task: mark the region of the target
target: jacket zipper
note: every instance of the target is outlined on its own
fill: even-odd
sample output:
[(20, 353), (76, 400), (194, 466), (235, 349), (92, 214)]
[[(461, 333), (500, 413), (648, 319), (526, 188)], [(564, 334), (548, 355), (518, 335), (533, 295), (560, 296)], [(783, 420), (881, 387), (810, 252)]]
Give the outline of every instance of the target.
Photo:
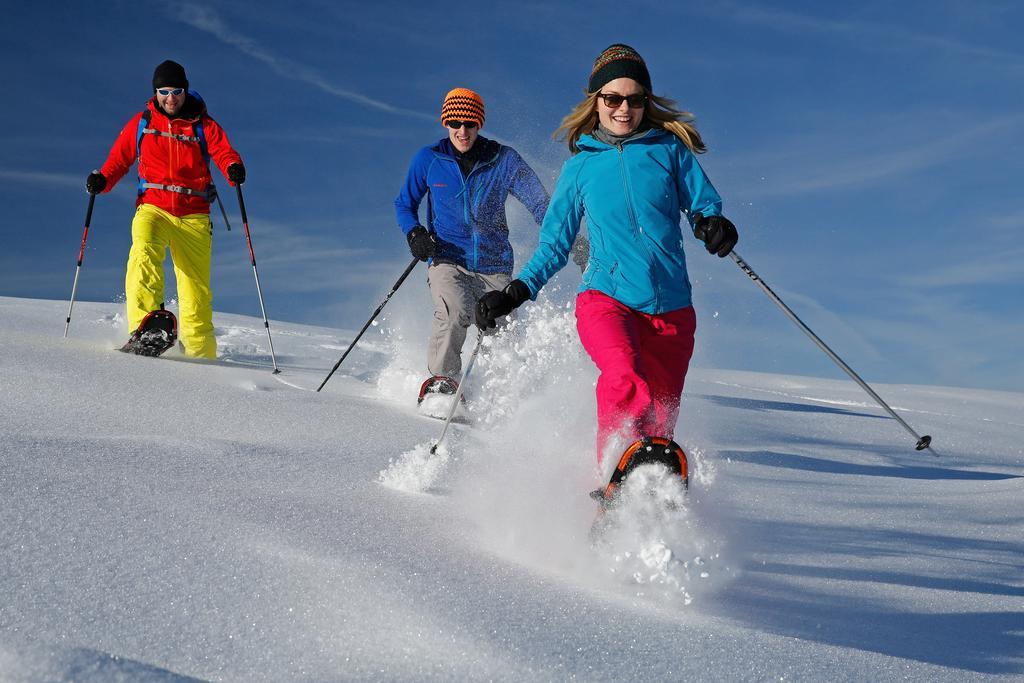
[(493, 163), (497, 157), (496, 155), (495, 158), (482, 165), (477, 165), (465, 176), (462, 175), (461, 168), (458, 168), (458, 160), (455, 161), (459, 175), (462, 180), (463, 188), (465, 218), (472, 231), (473, 239), (473, 271), (477, 271), (479, 267), (479, 246), (480, 236), (475, 224), (470, 218), (471, 199), (469, 189), (469, 180), (473, 173), (482, 168)]
[[(172, 185), (177, 184), (173, 176), (174, 170), (177, 166), (178, 162), (178, 152), (176, 144), (177, 141), (173, 138), (168, 138), (170, 150), (169, 158), (170, 162), (168, 170), (168, 176)], [(171, 192), (171, 197), (172, 213), (177, 214), (178, 208), (178, 197), (176, 192)], [(173, 134), (173, 120), (168, 119), (168, 133)]]
[[(168, 157), (169, 161), (168, 176), (171, 185), (180, 185), (184, 186), (184, 181), (174, 178), (174, 170), (178, 167), (180, 154), (179, 149), (179, 145), (185, 143), (175, 138), (167, 138), (169, 147), (169, 152)], [(172, 212), (176, 215), (179, 210), (178, 203), (184, 199), (179, 200), (179, 193), (175, 192), (170, 192)], [(174, 119), (168, 118), (167, 132), (172, 135), (175, 134), (173, 123)], [(191, 124), (192, 131), (190, 131), (193, 137), (195, 136), (194, 124)]]
[(476, 271), (478, 267), (479, 257), (478, 249), (479, 245), (479, 237), (475, 226), (471, 218), (469, 184), (469, 176), (463, 176), (458, 160), (455, 160), (456, 169), (462, 184), (462, 190), (464, 210), (464, 219), (472, 234), (473, 246), (473, 261), (471, 270)]
[(637, 242), (641, 245), (647, 256), (647, 263), (654, 292), (656, 310), (660, 310), (660, 286), (656, 281), (653, 256), (646, 242), (646, 237), (643, 232), (643, 228), (638, 223), (632, 201), (630, 185), (624, 161), (624, 145), (618, 145), (617, 149), (619, 154), (619, 163), (628, 212)]

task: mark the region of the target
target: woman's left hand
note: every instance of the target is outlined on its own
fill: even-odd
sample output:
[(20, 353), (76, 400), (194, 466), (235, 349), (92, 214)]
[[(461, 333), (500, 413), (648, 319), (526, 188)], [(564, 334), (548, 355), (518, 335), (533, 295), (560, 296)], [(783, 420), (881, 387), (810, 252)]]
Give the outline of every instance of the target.
[(706, 217), (701, 214), (697, 214), (693, 229), (695, 237), (703, 241), (709, 253), (724, 257), (730, 253), (738, 241), (738, 233), (733, 223), (723, 216), (710, 216)]

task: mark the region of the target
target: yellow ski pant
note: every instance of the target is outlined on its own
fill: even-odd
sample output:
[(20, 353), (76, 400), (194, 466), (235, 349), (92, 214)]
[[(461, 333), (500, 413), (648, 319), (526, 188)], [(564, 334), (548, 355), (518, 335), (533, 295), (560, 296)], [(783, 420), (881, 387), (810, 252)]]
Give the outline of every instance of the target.
[(137, 208), (132, 224), (132, 244), (127, 265), (125, 288), (129, 331), (135, 330), (148, 313), (159, 308), (164, 299), (164, 263), (168, 247), (175, 269), (179, 307), (179, 337), (188, 356), (214, 359), (217, 350), (212, 319), (212, 292), (210, 286), (212, 239), (212, 226), (208, 213), (177, 217), (153, 205), (143, 204)]

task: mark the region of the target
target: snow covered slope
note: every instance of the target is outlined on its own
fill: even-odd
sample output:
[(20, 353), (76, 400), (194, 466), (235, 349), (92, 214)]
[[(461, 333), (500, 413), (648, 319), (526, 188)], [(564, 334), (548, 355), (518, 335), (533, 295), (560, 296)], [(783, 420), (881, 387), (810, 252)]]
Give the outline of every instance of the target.
[(321, 394), (313, 391), (347, 345), (352, 332), (271, 322), (281, 375), (273, 377), (261, 319), (216, 315), (221, 358), (215, 362), (130, 357), (111, 350), (127, 336), (120, 305), (77, 303), (69, 340), (61, 338), (67, 302), (0, 298), (0, 681), (254, 681), (382, 679), (563, 680), (953, 680), (1024, 675), (1024, 394), (918, 386), (873, 385), (917, 431), (932, 434), (939, 457), (914, 451), (910, 437), (849, 381), (695, 369), (689, 377), (677, 436), (696, 469), (685, 506), (656, 520), (627, 510), (616, 532), (593, 547), (588, 535), (595, 505), (586, 495), (601, 480), (593, 460), (593, 368), (578, 346), (569, 311), (538, 304), (502, 339), (488, 340), (467, 389), (474, 428), (457, 425), (436, 459), (424, 461), (443, 424), (415, 413), (413, 397), (423, 376), (421, 335), (387, 321), (371, 330)]

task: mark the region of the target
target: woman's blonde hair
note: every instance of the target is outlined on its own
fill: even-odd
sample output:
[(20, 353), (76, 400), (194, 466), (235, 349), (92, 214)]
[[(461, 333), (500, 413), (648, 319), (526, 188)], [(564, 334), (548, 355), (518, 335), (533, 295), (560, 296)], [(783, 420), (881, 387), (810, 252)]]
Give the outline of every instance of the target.
[[(673, 100), (657, 96), (645, 90), (647, 96), (643, 121), (654, 127), (666, 130), (674, 134), (694, 153), (702, 153), (707, 150), (693, 122), (695, 118), (692, 113), (678, 109)], [(566, 141), (571, 152), (575, 154), (579, 152), (577, 144), (581, 135), (593, 132), (598, 122), (597, 103), (598, 91), (587, 95), (563, 120), (552, 137)]]

